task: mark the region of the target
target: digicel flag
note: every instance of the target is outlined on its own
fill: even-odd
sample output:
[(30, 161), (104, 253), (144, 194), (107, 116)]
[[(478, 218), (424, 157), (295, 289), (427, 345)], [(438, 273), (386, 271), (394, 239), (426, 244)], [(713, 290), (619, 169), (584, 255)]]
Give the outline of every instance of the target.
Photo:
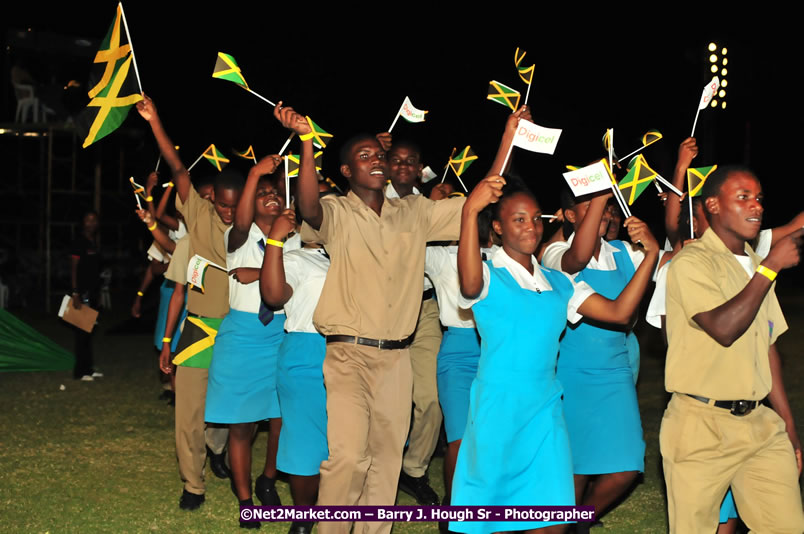
[(603, 160), (590, 165), (570, 172), (562, 173), (573, 193), (576, 197), (611, 189), (612, 183), (608, 169)]
[(542, 127), (520, 118), (516, 133), (513, 141), (513, 145), (533, 152), (544, 153), (553, 155), (561, 134), (563, 130)]

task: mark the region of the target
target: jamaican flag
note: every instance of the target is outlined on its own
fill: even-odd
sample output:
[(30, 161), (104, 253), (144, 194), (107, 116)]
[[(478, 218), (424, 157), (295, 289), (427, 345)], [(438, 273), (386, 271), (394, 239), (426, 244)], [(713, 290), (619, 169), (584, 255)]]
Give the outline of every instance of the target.
[(644, 157), (640, 154), (632, 160), (629, 170), (625, 177), (619, 182), (618, 186), (629, 205), (633, 205), (634, 202), (638, 197), (653, 181), (656, 177), (657, 173), (649, 167)]
[(248, 149), (242, 152), (235, 150), (234, 151), (236, 155), (242, 158), (246, 159), (250, 159), (256, 162), (256, 158), (253, 147), (252, 145), (249, 145)]
[(248, 90), (249, 88), (234, 58), (230, 55), (219, 51), (212, 75), (212, 77), (221, 79), (233, 82)]
[(699, 168), (688, 168), (687, 173), (688, 189), (690, 197), (696, 197), (701, 195), (701, 191), (704, 184), (709, 175), (716, 170), (717, 165)]
[(471, 149), (469, 145), (458, 154), (455, 158), (450, 157), (449, 164), (457, 176), (461, 176), (466, 169), (478, 158), (475, 153)]
[(132, 105), (141, 100), (141, 91), (135, 78), (133, 59), (133, 52), (126, 36), (125, 20), (122, 14), (122, 7), (118, 4), (115, 18), (94, 59), (94, 66), (90, 75), (89, 84), (91, 88), (88, 94), (90, 101), (87, 108), (77, 118), (77, 127), (85, 137), (83, 144), (84, 148), (109, 134), (119, 127), (126, 117)]
[(658, 130), (650, 130), (644, 134), (642, 138), (642, 143), (644, 147), (648, 146), (653, 143), (658, 141), (664, 137)]
[(187, 315), (173, 362), (173, 364), (183, 366), (197, 368), (209, 368), (211, 362), (215, 340), (222, 319)]
[(216, 167), (219, 172), (231, 161), (222, 154), (215, 146), (214, 144), (211, 144), (204, 152), (202, 155), (209, 163)]
[(334, 136), (324, 130), (319, 126), (308, 116), (306, 118), (312, 130), (313, 138), (313, 143), (316, 148), (325, 148), (329, 139)]
[(520, 50), (518, 47), (515, 52), (515, 65), (521, 78), (526, 84), (530, 85), (532, 82), (533, 75), (535, 67), (535, 64), (533, 64), (529, 67), (522, 66), (522, 62), (526, 54), (526, 51), (522, 50), (520, 55)]
[[(300, 155), (295, 155), (291, 153), (286, 156), (288, 160), (288, 177), (296, 177), (299, 175), (300, 163)], [(322, 168), (323, 151), (319, 151), (314, 154), (315, 164), (315, 168), (317, 172), (320, 172)]]
[(499, 82), (491, 80), (489, 84), (487, 99), (503, 105), (514, 111), (518, 108), (521, 94), (519, 92)]

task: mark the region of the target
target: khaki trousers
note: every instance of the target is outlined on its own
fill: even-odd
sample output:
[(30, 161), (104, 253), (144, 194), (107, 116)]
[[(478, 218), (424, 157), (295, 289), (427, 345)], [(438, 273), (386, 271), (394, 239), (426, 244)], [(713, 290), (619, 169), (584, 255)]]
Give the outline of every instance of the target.
[(425, 475), (438, 440), (442, 419), (442, 414), (438, 398), (437, 385), (437, 358), (442, 338), (437, 301), (432, 298), (422, 302), (414, 340), (409, 349), (413, 376), (413, 420), (408, 439), (408, 448), (403, 457), (402, 469), (409, 475), (417, 478)]
[(660, 434), (660, 444), (667, 490), (670, 533), (686, 534), (713, 533), (718, 528), (719, 506), (730, 485), (741, 518), (752, 532), (801, 534), (804, 530), (804, 520), (795, 455), (783, 421), (772, 409), (762, 406), (742, 417), (733, 415), (727, 410), (708, 405), (677, 392), (672, 398), (663, 417)]
[[(409, 349), (383, 350), (367, 346), (342, 343), (329, 343), (327, 349), (323, 370), (327, 396), (327, 432), (329, 456), (321, 465), (321, 476), (318, 505), (393, 505), (395, 502), (403, 449), (409, 425), (412, 387)], [(392, 526), (392, 522), (367, 522), (354, 524), (354, 534), (389, 533)], [(320, 534), (335, 533), (348, 534), (352, 524), (347, 522), (321, 522), (318, 526)]]
[(210, 427), (205, 431), (204, 419), (208, 369), (204, 369), (178, 366), (176, 372), (175, 428), (176, 450), (180, 475), (184, 485), (184, 489), (193, 494), (205, 494), (204, 466), (206, 459), (206, 450), (205, 445), (209, 445), (213, 453), (219, 454), (223, 451), (228, 438), (228, 427)]

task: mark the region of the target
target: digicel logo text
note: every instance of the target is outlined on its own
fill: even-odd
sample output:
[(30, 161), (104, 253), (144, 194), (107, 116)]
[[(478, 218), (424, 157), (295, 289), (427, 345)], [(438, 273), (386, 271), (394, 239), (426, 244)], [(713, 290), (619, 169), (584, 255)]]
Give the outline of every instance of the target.
[(575, 177), (571, 178), (572, 185), (577, 186), (582, 185), (587, 186), (593, 182), (600, 180), (602, 176), (600, 172), (591, 175), (586, 177), (577, 178)]
[(530, 142), (538, 142), (547, 144), (551, 144), (555, 141), (555, 136), (543, 137), (545, 136), (539, 136), (538, 134), (530, 132), (525, 126), (521, 126), (516, 135), (525, 137)]
[(196, 260), (196, 262), (192, 270), (192, 279), (190, 283), (197, 285), (198, 278), (200, 277), (199, 267), (200, 267), (202, 263), (200, 260)]

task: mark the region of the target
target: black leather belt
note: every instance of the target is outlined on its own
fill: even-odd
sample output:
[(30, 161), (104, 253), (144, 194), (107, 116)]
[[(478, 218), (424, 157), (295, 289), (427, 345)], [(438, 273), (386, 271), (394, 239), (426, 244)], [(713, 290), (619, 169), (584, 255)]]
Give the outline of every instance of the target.
[(422, 301), (425, 301), (430, 299), (433, 298), (434, 294), (434, 289), (432, 288), (426, 289), (428, 290), (423, 291), (422, 297)]
[(728, 409), (732, 415), (743, 416), (748, 414), (752, 411), (757, 408), (760, 403), (759, 401), (738, 400), (726, 401), (714, 401), (705, 397), (689, 394), (686, 395), (698, 401), (720, 408)]
[(378, 348), (382, 350), (387, 350), (402, 349), (408, 347), (411, 343), (413, 339), (413, 335), (401, 340), (380, 340), (368, 338), (344, 335), (328, 335), (326, 338), (326, 344), (339, 342), (346, 343), (370, 346)]

